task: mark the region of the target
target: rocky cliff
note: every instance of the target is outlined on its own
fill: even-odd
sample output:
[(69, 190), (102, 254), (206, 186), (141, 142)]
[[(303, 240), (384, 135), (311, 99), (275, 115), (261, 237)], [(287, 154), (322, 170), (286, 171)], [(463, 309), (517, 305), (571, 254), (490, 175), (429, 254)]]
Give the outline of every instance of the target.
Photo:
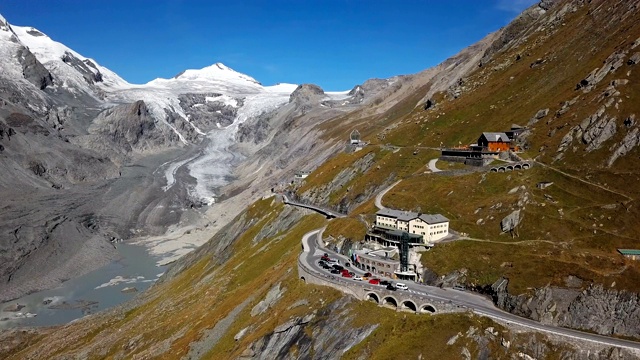
[(590, 285), (584, 290), (580, 289), (582, 281), (574, 276), (566, 280), (579, 288), (566, 288), (547, 286), (536, 290), (530, 295), (511, 295), (506, 291), (508, 283), (507, 279), (501, 279), (490, 288), (495, 304), (501, 308), (517, 315), (530, 318), (544, 323), (590, 331), (604, 335), (617, 335), (640, 338), (640, 310), (638, 303), (640, 296), (634, 293), (612, 289), (604, 289), (602, 285)]

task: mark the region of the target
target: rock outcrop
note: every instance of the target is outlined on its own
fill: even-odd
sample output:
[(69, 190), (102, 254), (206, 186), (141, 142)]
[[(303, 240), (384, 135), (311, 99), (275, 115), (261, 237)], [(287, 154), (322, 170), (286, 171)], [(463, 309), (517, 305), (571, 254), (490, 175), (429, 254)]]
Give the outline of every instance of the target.
[[(355, 177), (364, 173), (371, 168), (374, 164), (375, 153), (371, 152), (356, 161), (349, 167), (342, 170), (334, 177), (332, 181), (318, 188), (308, 190), (300, 195), (299, 200), (303, 202), (327, 206), (332, 193), (342, 188)], [(336, 211), (346, 213), (352, 208), (357, 205), (357, 197), (355, 203), (351, 202), (344, 198), (335, 208)], [(359, 201), (364, 201), (380, 189), (374, 186), (368, 189), (368, 194), (364, 194)]]
[(625, 155), (631, 151), (635, 147), (640, 143), (640, 130), (636, 127), (627, 133), (621, 142), (616, 148), (613, 152), (609, 159), (607, 160), (607, 164), (609, 167), (613, 165), (616, 160), (620, 157)]
[(592, 285), (582, 291), (578, 288), (564, 288), (547, 286), (538, 289), (531, 295), (512, 295), (507, 292), (508, 279), (502, 278), (491, 286), (491, 290), (494, 303), (499, 307), (516, 315), (526, 317), (548, 324), (595, 332), (602, 335), (614, 335), (640, 338), (640, 295), (631, 292), (604, 289), (601, 285)]
[(529, 120), (528, 125), (529, 126), (530, 126), (536, 123), (541, 119), (545, 117), (549, 112), (549, 108), (545, 108), (547, 109), (542, 109), (536, 112), (536, 114)]
[(22, 71), (24, 78), (33, 84), (41, 90), (53, 84), (53, 77), (50, 73), (36, 58), (27, 48), (21, 48), (18, 52), (17, 56), (19, 61), (22, 66)]
[(314, 84), (301, 84), (294, 90), (290, 96), (289, 101), (290, 103), (294, 103), (301, 113), (304, 114), (312, 108), (314, 104), (319, 104), (324, 97), (324, 92), (322, 88)]
[(219, 93), (187, 93), (179, 95), (180, 106), (189, 119), (189, 121), (203, 131), (208, 131), (214, 128), (226, 127), (232, 124), (236, 117), (239, 108), (245, 104), (243, 98), (235, 98)]
[[(350, 297), (343, 297), (333, 302), (317, 313), (311, 313), (301, 317), (294, 317), (277, 326), (273, 332), (253, 342), (242, 354), (241, 359), (291, 359), (295, 358), (314, 359), (329, 359), (338, 358), (351, 348), (365, 339), (376, 329), (376, 325), (357, 327), (351, 325), (355, 315), (350, 313), (347, 305), (353, 301)], [(296, 348), (298, 352), (295, 356), (291, 353), (291, 348)]]
[(169, 144), (179, 142), (180, 138), (173, 132), (165, 128), (158, 128), (157, 121), (151, 114), (145, 102), (140, 100), (130, 104), (114, 106), (100, 113), (89, 128), (90, 135), (86, 137), (80, 137), (75, 141), (85, 147), (94, 148), (104, 148), (126, 154), (133, 152), (142, 152), (153, 149), (162, 148)]
[(508, 215), (504, 218), (502, 219), (501, 224), (500, 222), (502, 232), (511, 232), (515, 231), (521, 220), (520, 215), (520, 210), (518, 209), (519, 210), (515, 210)]
[(253, 307), (250, 313), (252, 317), (262, 314), (275, 304), (280, 298), (286, 290), (286, 288), (281, 288), (279, 283), (278, 283), (272, 287), (267, 294), (266, 297)]

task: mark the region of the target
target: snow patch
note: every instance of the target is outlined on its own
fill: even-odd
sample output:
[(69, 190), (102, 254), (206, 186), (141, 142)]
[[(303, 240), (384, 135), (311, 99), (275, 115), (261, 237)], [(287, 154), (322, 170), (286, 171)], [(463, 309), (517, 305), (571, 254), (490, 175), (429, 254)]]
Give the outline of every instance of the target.
[(330, 100), (343, 100), (349, 98), (350, 96), (349, 94), (350, 90), (346, 90), (348, 91), (334, 92), (325, 92), (325, 99)]
[(205, 97), (205, 102), (217, 102), (221, 103), (226, 106), (230, 106), (236, 108), (238, 107), (238, 101), (235, 99), (229, 96), (225, 95), (218, 95), (220, 96), (210, 97), (209, 96)]
[(150, 282), (155, 280), (145, 280), (144, 276), (131, 277), (131, 278), (118, 275), (109, 281), (100, 285), (94, 288), (97, 289), (114, 286), (116, 286), (120, 284), (131, 284), (141, 282)]

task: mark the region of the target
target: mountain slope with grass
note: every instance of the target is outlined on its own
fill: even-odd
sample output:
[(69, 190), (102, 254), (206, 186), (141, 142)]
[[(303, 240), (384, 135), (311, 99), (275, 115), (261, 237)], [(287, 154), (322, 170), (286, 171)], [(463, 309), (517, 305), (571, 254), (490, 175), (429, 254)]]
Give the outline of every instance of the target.
[(6, 359), (35, 359), (92, 358), (109, 359), (136, 358), (197, 359), (202, 358), (229, 359), (299, 359), (358, 359), (362, 358), (385, 359), (392, 357), (457, 359), (461, 356), (512, 358), (520, 353), (549, 358), (580, 359), (588, 353), (595, 359), (632, 355), (624, 350), (606, 349), (591, 345), (580, 348), (557, 339), (510, 329), (489, 319), (469, 314), (429, 315), (400, 312), (356, 299), (331, 288), (307, 284), (299, 279), (296, 268), (302, 234), (328, 224), (322, 216), (283, 206), (274, 196), (255, 202), (204, 246), (177, 262), (161, 281), (131, 302), (117, 308), (89, 316), (64, 326), (39, 329), (13, 329), (0, 334), (0, 355)]
[[(422, 256), (426, 279), (435, 284), (462, 284), (493, 296), (497, 304), (512, 312), (553, 323), (607, 333), (640, 336), (635, 329), (640, 320), (633, 304), (637, 296), (640, 270), (638, 263), (621, 256), (616, 249), (640, 247), (638, 216), (637, 126), (638, 102), (640, 31), (636, 1), (559, 1), (542, 3), (531, 8), (499, 32), (476, 66), (445, 91), (431, 91), (429, 82), (412, 97), (420, 100), (404, 114), (383, 116), (385, 127), (371, 130), (364, 138), (372, 144), (359, 152), (337, 156), (312, 173), (304, 183), (292, 190), (302, 199), (349, 211), (353, 220), (344, 231), (337, 229), (331, 233), (337, 239), (357, 239), (374, 219), (373, 194), (397, 180), (403, 180), (382, 198), (385, 206), (411, 211), (441, 213), (451, 219), (451, 228), (467, 236), (462, 240), (439, 245)], [(426, 167), (428, 160), (439, 157), (438, 148), (475, 143), (482, 132), (509, 130), (514, 123), (528, 128), (519, 139), (523, 151), (519, 156), (534, 162), (531, 170), (491, 174), (488, 169), (461, 168), (439, 161), (437, 166), (446, 171), (434, 174)], [(503, 232), (501, 220), (517, 213), (520, 222), (513, 231)], [(614, 314), (605, 321), (595, 315), (602, 307)], [(537, 189), (539, 182), (553, 182), (549, 189)]]
[[(315, 164), (311, 137), (323, 142), (322, 163), (303, 181), (282, 188), (298, 199), (349, 213), (346, 218), (328, 220), (316, 214), (284, 205), (274, 196), (255, 201), (204, 245), (176, 262), (157, 284), (128, 304), (60, 327), (4, 331), (0, 336), (1, 358), (203, 358), (230, 359), (311, 358), (315, 359), (464, 358), (509, 358), (590, 359), (635, 358), (638, 354), (531, 332), (469, 313), (429, 315), (400, 312), (357, 299), (330, 288), (307, 284), (296, 274), (301, 237), (310, 230), (326, 227), (325, 236), (339, 245), (360, 240), (374, 219), (376, 194), (399, 181), (382, 199), (383, 206), (426, 213), (441, 213), (451, 219), (451, 228), (465, 235), (422, 253), (425, 281), (445, 287), (461, 284), (492, 297), (498, 307), (544, 322), (611, 335), (639, 338), (640, 318), (638, 303), (640, 264), (620, 257), (617, 248), (638, 248), (638, 209), (637, 129), (640, 34), (639, 10), (635, 1), (561, 1), (537, 3), (506, 27), (438, 67), (410, 77), (387, 82), (366, 107), (343, 112), (305, 128), (302, 114), (293, 112), (280, 124), (287, 133), (300, 130), (302, 145), (283, 138), (271, 127), (264, 146), (307, 149), (295, 154), (298, 164)], [(521, 139), (522, 157), (534, 165), (528, 170), (500, 173), (438, 161), (436, 167), (446, 171), (431, 172), (426, 163), (440, 155), (439, 147), (474, 143), (483, 131), (507, 131), (513, 122), (528, 127)], [(351, 130), (358, 128), (369, 145), (358, 151), (339, 151)], [(239, 171), (254, 172), (262, 158), (286, 167), (285, 159), (259, 152)], [(516, 211), (518, 226), (505, 233), (500, 222)], [(234, 191), (255, 193), (258, 182), (246, 181)], [(301, 87), (298, 95), (315, 102), (313, 87)], [(250, 146), (257, 121), (244, 134)], [(554, 182), (548, 189), (538, 189), (538, 182)]]

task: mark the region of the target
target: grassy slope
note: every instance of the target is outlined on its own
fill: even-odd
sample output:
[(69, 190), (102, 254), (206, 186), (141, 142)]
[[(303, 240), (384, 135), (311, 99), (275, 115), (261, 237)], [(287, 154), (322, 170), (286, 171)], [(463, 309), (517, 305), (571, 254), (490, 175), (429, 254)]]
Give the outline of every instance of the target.
[[(235, 318), (214, 347), (204, 353), (204, 358), (235, 359), (253, 342), (270, 333), (279, 325), (294, 317), (300, 317), (322, 309), (344, 295), (330, 288), (309, 285), (298, 279), (296, 268), (302, 234), (325, 225), (327, 220), (317, 215), (305, 216), (294, 227), (275, 236), (255, 242), (255, 237), (264, 225), (273, 221), (283, 210), (283, 206), (267, 199), (257, 202), (247, 210), (247, 217), (256, 220), (255, 224), (239, 236), (233, 244), (233, 255), (222, 265), (213, 266), (212, 254), (207, 254), (175, 277), (152, 288), (143, 301), (122, 311), (116, 310), (98, 314), (67, 325), (40, 332), (18, 332), (0, 346), (0, 357), (10, 359), (32, 358), (41, 359), (80, 357), (91, 359), (111, 359), (125, 357), (179, 359), (187, 354), (193, 342), (202, 339), (204, 332), (226, 317), (241, 303), (248, 299), (248, 304)], [(516, 338), (515, 334), (488, 319), (464, 314), (431, 316), (397, 312), (368, 302), (355, 301), (348, 303), (349, 322), (345, 325), (353, 328), (377, 324), (377, 329), (365, 340), (345, 354), (345, 359), (356, 358), (388, 359), (400, 353), (409, 357), (417, 357), (420, 353), (427, 357), (437, 354), (437, 358), (450, 359), (458, 358), (463, 345), (475, 354), (479, 349), (472, 337), (463, 337), (452, 345), (445, 345), (451, 337), (474, 326), (483, 335), (486, 328), (492, 327), (501, 334), (490, 339), (488, 347), (494, 354), (512, 354), (516, 347), (509, 350), (500, 347), (501, 337)], [(284, 293), (278, 302), (262, 315), (250, 316), (251, 310), (275, 283), (280, 283)], [(233, 337), (244, 328), (249, 329), (244, 337), (237, 341)], [(305, 331), (311, 336), (315, 333), (313, 321)], [(341, 226), (341, 221), (331, 221), (329, 227)], [(308, 301), (305, 305), (291, 306), (303, 299)], [(297, 351), (295, 345), (290, 351)]]
[[(248, 314), (253, 306), (262, 299), (273, 283), (280, 282), (287, 288), (283, 303), (290, 304), (301, 297), (308, 297), (312, 308), (319, 306), (319, 297), (313, 295), (325, 292), (324, 301), (338, 298), (339, 292), (306, 287), (297, 280), (296, 272), (293, 268), (299, 253), (301, 236), (312, 229), (322, 226), (326, 220), (318, 215), (307, 216), (285, 234), (253, 244), (253, 239), (263, 226), (274, 219), (282, 210), (282, 204), (270, 205), (272, 198), (258, 202), (247, 211), (258, 222), (235, 241), (233, 255), (224, 265), (212, 267), (210, 256), (205, 256), (175, 278), (152, 288), (147, 296), (149, 300), (122, 313), (101, 314), (94, 318), (65, 326), (63, 331), (53, 332), (14, 356), (21, 358), (30, 355), (40, 359), (56, 354), (67, 354), (93, 347), (88, 358), (108, 358), (119, 355), (123, 348), (128, 355), (135, 354), (151, 356), (158, 350), (158, 344), (166, 340), (170, 358), (179, 358), (188, 352), (190, 343), (200, 338), (203, 330), (211, 328), (233, 310), (239, 303), (248, 298), (253, 299), (241, 314), (229, 333), (231, 337), (238, 332), (235, 325), (242, 326), (242, 320), (261, 324), (247, 339), (263, 335), (283, 319), (305, 309), (288, 310), (277, 307), (257, 319), (250, 320)], [(229, 345), (240, 346), (227, 338), (222, 339), (218, 346), (223, 353), (233, 354)]]
[[(344, 196), (354, 196), (368, 186), (388, 183), (393, 177), (406, 179), (384, 198), (385, 205), (402, 209), (442, 213), (452, 219), (451, 227), (479, 239), (506, 243), (466, 241), (439, 246), (423, 257), (424, 264), (440, 273), (463, 267), (470, 270), (470, 281), (483, 284), (490, 283), (502, 275), (510, 277), (510, 291), (517, 293), (550, 283), (560, 285), (568, 274), (623, 289), (640, 291), (640, 266), (619, 256), (615, 249), (622, 247), (638, 248), (640, 204), (635, 198), (640, 194), (640, 173), (634, 161), (640, 154), (638, 147), (616, 162), (612, 168), (602, 167), (614, 143), (620, 141), (626, 132), (623, 128), (599, 150), (587, 153), (580, 141), (573, 141), (577, 151), (569, 150), (564, 159), (548, 168), (538, 166), (526, 172), (506, 174), (490, 174), (481, 182), (481, 174), (447, 177), (424, 173), (424, 165), (436, 153), (420, 152), (419, 156), (410, 155), (415, 147), (437, 147), (441, 144), (455, 145), (475, 142), (481, 132), (507, 130), (512, 123), (525, 125), (539, 109), (550, 108), (550, 114), (533, 126), (529, 149), (523, 157), (540, 156), (540, 160), (550, 164), (560, 141), (568, 130), (596, 111), (604, 102), (597, 99), (613, 79), (628, 78), (631, 82), (618, 88), (623, 93), (618, 108), (607, 108), (607, 113), (620, 119), (640, 111), (640, 70), (626, 65), (600, 82), (596, 88), (587, 94), (575, 90), (575, 85), (616, 50), (628, 48), (630, 43), (640, 36), (640, 23), (629, 17), (622, 23), (610, 25), (610, 16), (595, 11), (601, 2), (593, 2), (540, 31), (532, 33), (525, 42), (495, 56), (493, 60), (464, 79), (466, 89), (458, 99), (450, 100), (446, 94), (436, 94), (438, 106), (426, 112), (419, 107), (402, 112), (383, 114), (369, 129), (368, 137), (374, 144), (368, 151), (376, 151), (376, 166), (352, 181), (349, 193), (343, 188), (331, 196), (336, 202)], [(507, 194), (512, 188), (525, 185), (531, 204), (525, 206), (523, 222), (515, 239), (500, 234), (499, 221), (515, 208), (521, 193)], [(317, 170), (322, 176), (311, 175), (305, 189), (329, 182), (332, 178), (327, 169), (334, 175), (353, 164), (353, 159), (341, 155)], [(568, 112), (559, 117), (553, 116), (563, 103), (577, 96), (577, 101)], [(370, 220), (375, 209), (369, 200), (353, 212), (352, 216), (365, 212)], [(342, 235), (356, 239), (363, 229), (345, 227)], [(381, 141), (402, 148), (397, 154), (375, 145)], [(534, 188), (537, 181), (554, 181), (554, 185), (544, 191)], [(545, 60), (540, 66), (530, 66), (537, 59)], [(418, 89), (415, 98), (419, 97), (425, 89)], [(490, 208), (498, 203), (502, 205), (498, 210)], [(500, 267), (509, 262), (513, 267)], [(399, 107), (407, 109), (406, 102)]]
[[(386, 184), (394, 177), (407, 178), (385, 197), (384, 204), (410, 209), (441, 212), (452, 219), (452, 227), (489, 242), (462, 241), (439, 246), (423, 257), (426, 265), (442, 273), (462, 267), (468, 268), (471, 281), (488, 284), (503, 274), (511, 277), (510, 291), (517, 293), (548, 283), (561, 284), (564, 276), (571, 274), (602, 283), (616, 282), (616, 287), (639, 291), (639, 265), (625, 261), (615, 254), (615, 247), (637, 247), (638, 202), (627, 202), (625, 211), (619, 203), (624, 197), (539, 166), (521, 174), (488, 174), (481, 184), (481, 173), (451, 178), (423, 173), (426, 162), (436, 154), (421, 149), (418, 155), (413, 155), (414, 146), (424, 147), (473, 142), (481, 131), (507, 129), (512, 122), (523, 124), (539, 109), (549, 107), (552, 115), (562, 101), (581, 96), (572, 111), (547, 124), (547, 117), (537, 124), (527, 156), (537, 156), (539, 147), (546, 146), (540, 158), (548, 163), (565, 131), (592, 113), (599, 105), (592, 100), (611, 79), (626, 75), (621, 72), (609, 76), (590, 94), (575, 93), (573, 86), (618, 47), (640, 36), (640, 23), (628, 22), (611, 33), (591, 32), (603, 24), (583, 22), (607, 20), (590, 19), (585, 8), (566, 17), (553, 35), (536, 33), (521, 45), (502, 54), (464, 80), (470, 90), (454, 101), (445, 101), (445, 94), (437, 94), (438, 108), (427, 112), (413, 107), (428, 89), (427, 85), (386, 113), (364, 119), (351, 118), (348, 126), (341, 126), (342, 118), (324, 125), (328, 138), (344, 137), (355, 123), (372, 146), (354, 155), (340, 155), (315, 171), (305, 185), (310, 189), (331, 181), (335, 175), (371, 150), (376, 153), (376, 165), (343, 189), (332, 195), (332, 202), (363, 192), (368, 186)], [(141, 303), (126, 310), (100, 314), (40, 335), (24, 335), (23, 347), (9, 358), (42, 358), (84, 354), (89, 358), (112, 358), (122, 354), (152, 357), (163, 349), (165, 358), (177, 358), (187, 353), (190, 343), (200, 338), (204, 329), (209, 329), (245, 299), (252, 299), (209, 355), (224, 358), (236, 358), (248, 344), (291, 317), (309, 312), (342, 295), (334, 290), (306, 285), (297, 280), (295, 265), (301, 234), (326, 223), (319, 215), (306, 217), (290, 230), (254, 245), (252, 240), (262, 226), (275, 219), (283, 208), (265, 199), (247, 211), (257, 223), (234, 242), (234, 255), (223, 266), (214, 266), (206, 255), (176, 278), (153, 288)], [(381, 324), (371, 337), (347, 353), (346, 357), (397, 358), (398, 348), (422, 357), (459, 358), (460, 345), (445, 346), (446, 338), (475, 324), (490, 325), (490, 320), (460, 315), (431, 317), (397, 313), (357, 301), (353, 307), (360, 320), (354, 326), (370, 323)], [(640, 153), (635, 150), (608, 170), (596, 167), (606, 158), (611, 141), (600, 150), (586, 155), (581, 144), (554, 167), (635, 198), (640, 191), (639, 175), (634, 161)], [(526, 205), (519, 239), (499, 234), (498, 222), (518, 200), (519, 194), (507, 194), (512, 188), (524, 185), (534, 203)], [(282, 300), (267, 314), (251, 318), (248, 312), (279, 280), (287, 289)], [(640, 113), (639, 70), (632, 70), (619, 114)], [(363, 232), (358, 220), (353, 218), (330, 223), (328, 232), (354, 238)], [(355, 210), (354, 214), (376, 212), (371, 199)], [(543, 191), (533, 188), (539, 180), (554, 181), (555, 185)], [(232, 340), (235, 333), (250, 325), (252, 330), (239, 342)], [(304, 297), (311, 305), (289, 309), (290, 304)], [(539, 57), (547, 60), (542, 66), (531, 68), (530, 63)], [(381, 146), (382, 142), (401, 147), (397, 153)], [(494, 70), (494, 65), (510, 61), (511, 65)], [(546, 135), (553, 127), (562, 127), (554, 136)], [(613, 211), (601, 207), (605, 204), (619, 204)], [(522, 53), (524, 58), (515, 62), (515, 55)], [(501, 209), (489, 209), (500, 201)], [(480, 218), (486, 220), (482, 226), (475, 222)], [(621, 132), (614, 138), (615, 142), (625, 134)], [(546, 192), (556, 203), (544, 197)]]

